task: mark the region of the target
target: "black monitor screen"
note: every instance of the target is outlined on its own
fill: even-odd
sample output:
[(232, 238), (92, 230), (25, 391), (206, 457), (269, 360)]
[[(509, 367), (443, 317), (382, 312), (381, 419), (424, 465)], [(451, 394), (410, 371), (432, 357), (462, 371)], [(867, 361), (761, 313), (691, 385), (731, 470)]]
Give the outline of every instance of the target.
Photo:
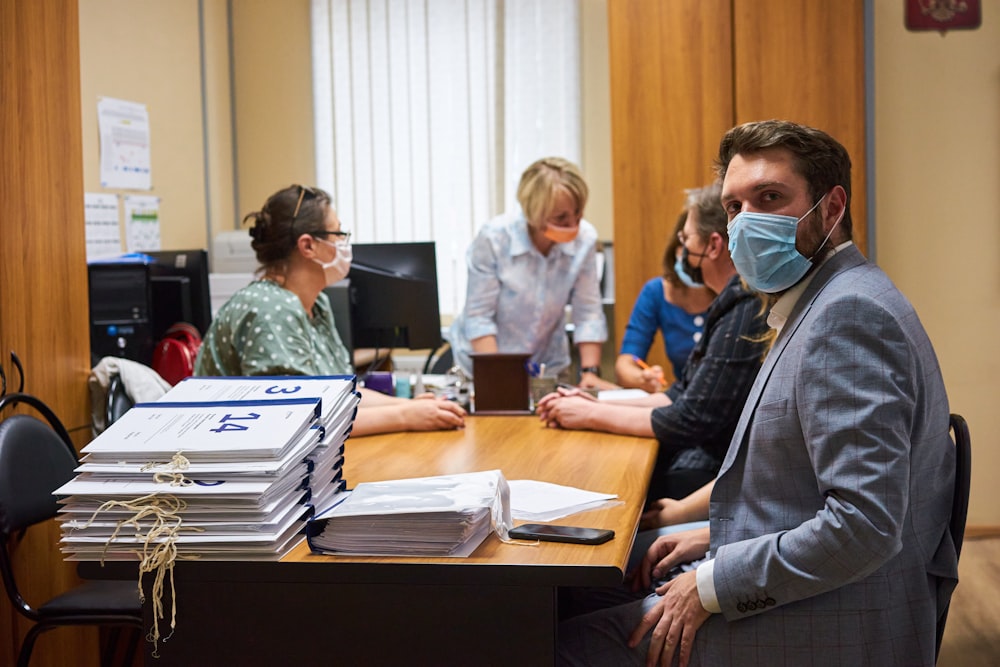
[(441, 345), (440, 321), (435, 246), (433, 241), (383, 244), (354, 244), (352, 265), (349, 275), (352, 328), (352, 343), (354, 348), (382, 348), (435, 349)]
[(150, 265), (150, 276), (153, 304), (153, 336), (157, 341), (173, 323), (184, 321), (194, 325), (204, 336), (211, 321), (211, 302), (209, 288), (209, 272), (207, 250), (153, 251), (143, 253), (155, 260)]

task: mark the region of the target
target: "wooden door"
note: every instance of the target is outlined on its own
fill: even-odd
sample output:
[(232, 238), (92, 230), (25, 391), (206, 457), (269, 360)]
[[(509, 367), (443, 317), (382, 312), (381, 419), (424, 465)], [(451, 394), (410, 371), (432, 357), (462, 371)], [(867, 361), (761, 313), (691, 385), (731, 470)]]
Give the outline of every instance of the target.
[(790, 120), (821, 129), (842, 143), (852, 158), (852, 199), (850, 207), (855, 242), (866, 251), (866, 148), (864, 26), (864, 0), (736, 0), (733, 5), (735, 123), (774, 118)]
[[(722, 134), (733, 125), (731, 19), (730, 0), (608, 0), (614, 200), (615, 293), (615, 342), (619, 347), (633, 304), (643, 284), (653, 276), (662, 275), (661, 258), (685, 198), (683, 190), (707, 184), (714, 178), (712, 164)], [(659, 334), (649, 356), (670, 373)]]
[[(714, 177), (712, 166), (722, 134), (737, 123), (781, 117), (818, 127), (840, 140), (852, 155), (854, 170), (852, 213), (856, 241), (865, 251), (865, 153), (863, 0), (608, 0), (613, 156), (616, 302), (615, 307), (615, 341), (619, 346), (632, 306), (644, 282), (661, 273), (661, 260), (670, 227), (683, 203), (683, 189), (705, 184)], [(651, 352), (651, 359), (669, 369), (659, 335)]]
[[(46, 0), (42, 2), (0, 2), (0, 193), (0, 362), (9, 379), (18, 377), (10, 362), (10, 351), (17, 353), (26, 371), (25, 390), (45, 401), (83, 442), (90, 422), (85, 383), (89, 369), (89, 343), (84, 232), (78, 17), (77, 0)], [(74, 566), (64, 562), (58, 548), (59, 532), (55, 523), (33, 528), (14, 550), (23, 594), (35, 605), (78, 582)], [(33, 667), (97, 664), (97, 631), (93, 629), (58, 629), (39, 638), (31, 663)], [(0, 602), (0, 664), (14, 664), (18, 645), (30, 623), (12, 610), (5, 597)]]

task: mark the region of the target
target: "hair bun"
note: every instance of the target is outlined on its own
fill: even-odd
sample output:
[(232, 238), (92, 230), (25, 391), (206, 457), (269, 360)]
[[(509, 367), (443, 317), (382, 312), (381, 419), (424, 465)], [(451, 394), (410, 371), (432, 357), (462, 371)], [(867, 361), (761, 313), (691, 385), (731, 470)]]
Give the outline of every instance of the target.
[(269, 220), (269, 216), (262, 212), (254, 212), (249, 214), (244, 218), (244, 222), (251, 219), (254, 220), (249, 230), (250, 236), (256, 241), (263, 241)]

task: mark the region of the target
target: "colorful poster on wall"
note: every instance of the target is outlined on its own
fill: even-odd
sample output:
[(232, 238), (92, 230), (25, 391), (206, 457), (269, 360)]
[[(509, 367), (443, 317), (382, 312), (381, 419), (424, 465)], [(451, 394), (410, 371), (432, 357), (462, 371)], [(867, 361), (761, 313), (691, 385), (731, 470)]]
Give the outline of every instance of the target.
[(98, 102), (98, 111), (100, 146), (100, 177), (102, 187), (120, 189), (151, 190), (150, 136), (148, 111), (144, 104), (102, 97)]
[(156, 251), (161, 249), (160, 236), (159, 209), (160, 198), (151, 196), (128, 195), (124, 197), (126, 240), (128, 252)]
[(85, 222), (86, 254), (88, 262), (118, 255), (122, 252), (121, 234), (120, 233), (118, 196), (114, 194), (98, 193), (85, 193)]

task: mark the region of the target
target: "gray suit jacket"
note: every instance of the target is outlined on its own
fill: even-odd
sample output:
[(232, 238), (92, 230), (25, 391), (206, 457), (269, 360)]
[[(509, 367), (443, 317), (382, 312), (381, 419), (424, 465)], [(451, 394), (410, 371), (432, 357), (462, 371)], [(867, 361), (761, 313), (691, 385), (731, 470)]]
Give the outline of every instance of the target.
[(850, 245), (822, 265), (796, 305), (764, 363), (748, 399), (717, 480), (710, 505), (711, 549), (715, 557), (714, 584), (724, 614), (712, 616), (696, 636), (696, 657), (703, 665), (934, 665), (935, 622), (957, 579), (957, 559), (948, 529), (955, 463), (954, 446), (949, 435), (949, 406), (936, 356), (914, 309), (883, 272)]

